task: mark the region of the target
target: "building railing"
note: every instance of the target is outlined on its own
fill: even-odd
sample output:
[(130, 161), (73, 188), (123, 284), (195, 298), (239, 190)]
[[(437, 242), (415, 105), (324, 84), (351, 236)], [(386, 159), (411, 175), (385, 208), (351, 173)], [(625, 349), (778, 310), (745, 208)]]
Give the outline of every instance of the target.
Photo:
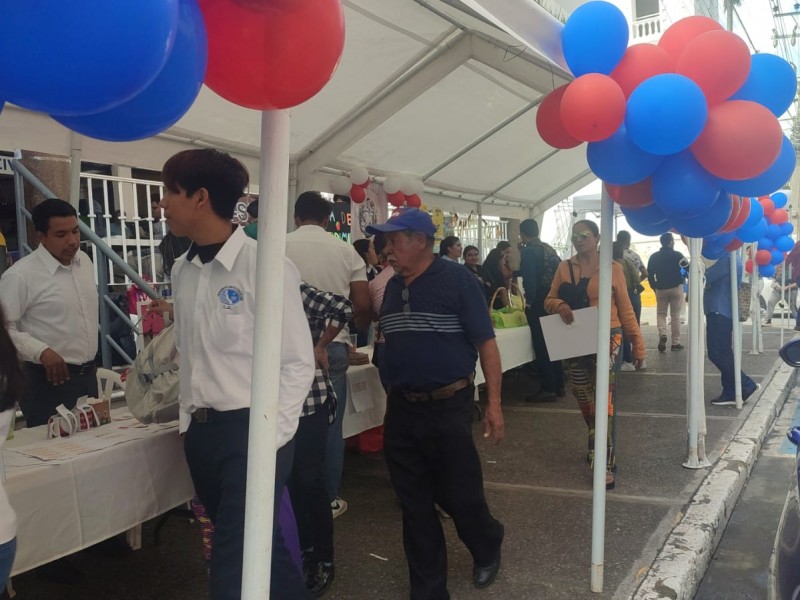
[(662, 22), (661, 15), (658, 14), (634, 20), (631, 26), (631, 30), (632, 38), (638, 41), (639, 43), (656, 41), (662, 35)]

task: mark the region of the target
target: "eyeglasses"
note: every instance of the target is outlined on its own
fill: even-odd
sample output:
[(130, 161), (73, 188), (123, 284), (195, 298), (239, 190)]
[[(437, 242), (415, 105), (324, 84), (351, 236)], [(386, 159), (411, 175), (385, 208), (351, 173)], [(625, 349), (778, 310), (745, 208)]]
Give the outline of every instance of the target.
[(404, 314), (411, 314), (411, 308), (409, 302), (409, 290), (407, 287), (402, 289), (401, 296), (403, 303), (403, 310)]
[(578, 241), (583, 241), (588, 239), (593, 236), (592, 234), (587, 232), (588, 233), (574, 234), (570, 237), (573, 242)]

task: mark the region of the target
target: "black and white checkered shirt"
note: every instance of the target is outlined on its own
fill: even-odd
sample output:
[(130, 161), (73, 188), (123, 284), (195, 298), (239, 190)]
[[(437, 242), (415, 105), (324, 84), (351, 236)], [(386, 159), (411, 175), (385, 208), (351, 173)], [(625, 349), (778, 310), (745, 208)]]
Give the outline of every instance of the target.
[[(329, 324), (338, 327), (345, 327), (353, 316), (354, 312), (352, 304), (349, 299), (329, 292), (319, 290), (302, 281), (300, 289), (306, 315), (315, 345)], [(329, 405), (330, 414), (329, 422), (333, 422), (336, 413), (337, 399), (329, 376), (317, 367), (313, 382), (302, 411), (302, 416), (308, 416), (314, 413), (316, 409), (330, 400)]]

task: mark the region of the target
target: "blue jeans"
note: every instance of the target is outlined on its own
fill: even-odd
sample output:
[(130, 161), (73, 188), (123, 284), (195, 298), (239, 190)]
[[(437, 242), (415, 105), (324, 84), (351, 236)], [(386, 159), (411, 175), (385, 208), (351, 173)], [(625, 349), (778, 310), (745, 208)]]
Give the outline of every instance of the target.
[[(721, 374), (722, 390), (720, 398), (730, 400), (735, 399), (735, 380), (734, 359), (732, 347), (732, 319), (718, 313), (710, 313), (706, 315), (707, 329), (707, 348), (709, 360), (718, 368)], [(756, 383), (743, 372), (741, 374), (742, 394), (745, 399), (756, 390)]]
[(346, 374), (349, 364), (349, 349), (347, 345), (339, 342), (333, 342), (328, 345), (329, 374), (337, 399), (337, 410), (335, 420), (328, 428), (328, 437), (325, 452), (325, 482), (326, 490), (331, 501), (335, 500), (338, 496), (341, 482), (344, 458), (344, 442), (342, 430), (342, 419), (346, 407), (347, 391), (347, 383)]
[(13, 565), (16, 549), (16, 537), (10, 541), (0, 545), (0, 591), (4, 589), (8, 580)]
[[(641, 295), (638, 293), (629, 293), (629, 297), (638, 323), (640, 322), (642, 308), (641, 299)], [(623, 337), (623, 361), (629, 363), (633, 363), (632, 347), (632, 343)]]

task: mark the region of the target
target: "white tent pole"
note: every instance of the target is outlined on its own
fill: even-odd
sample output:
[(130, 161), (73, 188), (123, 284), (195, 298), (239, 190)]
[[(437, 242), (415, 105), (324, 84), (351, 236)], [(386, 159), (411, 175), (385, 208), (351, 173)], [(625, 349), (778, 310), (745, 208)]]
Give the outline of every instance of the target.
[(262, 112), (258, 237), (256, 288), (256, 312), (252, 377), (244, 541), (242, 599), (257, 600), (269, 597), (277, 441), (277, 418), (281, 352), (281, 326), (283, 315), (283, 289), (288, 183), (290, 110)]
[(741, 373), (741, 364), (742, 342), (741, 335), (742, 327), (739, 318), (739, 309), (738, 296), (739, 282), (736, 276), (737, 270), (737, 251), (733, 251), (729, 256), (731, 277), (730, 278), (733, 330), (732, 334), (733, 340), (735, 394), (736, 408), (741, 410), (743, 401), (742, 396)]
[[(781, 293), (781, 301), (784, 308), (781, 310), (780, 329), (780, 343), (782, 348), (784, 341), (784, 332), (787, 318), (791, 315), (791, 310), (789, 309), (787, 317), (787, 308), (789, 308), (789, 302), (787, 301), (785, 288), (786, 284), (786, 265), (785, 260), (782, 262)], [(767, 315), (767, 319), (771, 319), (771, 315)]]
[(702, 377), (703, 365), (701, 338), (703, 328), (700, 303), (701, 299), (700, 292), (703, 284), (701, 274), (701, 252), (702, 240), (697, 238), (689, 238), (688, 243), (690, 256), (689, 277), (689, 339), (687, 393), (688, 445), (686, 462), (682, 463), (684, 467), (696, 469), (701, 467), (699, 457), (699, 438), (700, 422), (698, 410), (698, 403), (703, 401), (701, 397), (702, 389), (698, 390), (698, 378)]
[(603, 186), (601, 201), (601, 234), (599, 280), (599, 320), (598, 327), (595, 408), (595, 437), (594, 460), (591, 568), (591, 591), (600, 594), (603, 590), (606, 495), (606, 477), (607, 455), (610, 349), (610, 319), (612, 291), (611, 280), (612, 275), (613, 201)]
[[(758, 267), (755, 257), (757, 250), (757, 244), (751, 244), (750, 251), (752, 269), (750, 277), (751, 283), (751, 318), (752, 344), (751, 355), (759, 354), (763, 349), (763, 340), (761, 339), (760, 298)], [(735, 278), (735, 272), (730, 275)]]

